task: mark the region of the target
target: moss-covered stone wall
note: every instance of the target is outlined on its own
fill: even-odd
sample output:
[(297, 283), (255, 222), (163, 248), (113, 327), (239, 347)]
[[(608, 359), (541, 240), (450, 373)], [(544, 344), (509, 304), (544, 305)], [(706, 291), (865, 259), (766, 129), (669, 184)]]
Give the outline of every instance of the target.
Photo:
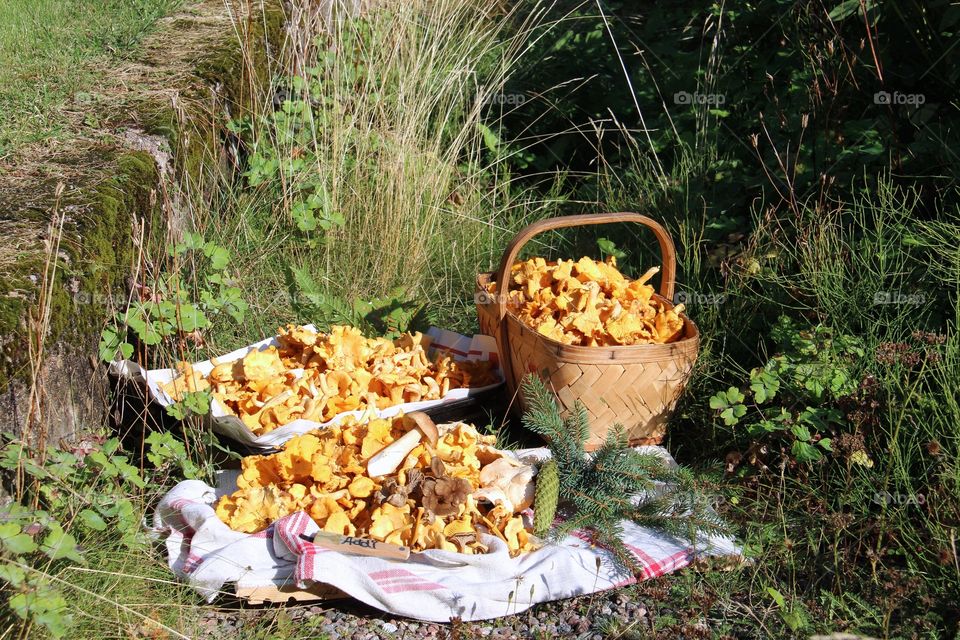
[[(107, 406), (105, 368), (96, 358), (99, 334), (109, 316), (122, 308), (131, 286), (128, 280), (138, 255), (134, 239), (142, 223), (146, 237), (166, 238), (169, 210), (164, 204), (161, 170), (153, 154), (133, 148), (119, 139), (114, 144), (94, 145), (79, 143), (61, 158), (51, 158), (48, 164), (62, 163), (63, 171), (39, 181), (4, 185), (0, 174), (0, 237), (9, 235), (0, 268), (0, 431), (20, 433), (26, 422), (30, 389), (36, 375), (42, 380), (41, 407), (49, 442), (103, 425)], [(229, 163), (222, 162), (225, 120), (254, 108), (253, 89), (269, 86), (272, 57), (283, 44), (284, 15), (278, 3), (269, 2), (262, 13), (243, 21), (241, 37), (228, 28), (217, 46), (210, 47), (191, 62), (193, 79), (175, 105), (145, 94), (136, 113), (128, 114), (130, 125), (164, 139), (172, 156), (167, 178), (203, 183), (205, 172), (229, 170)], [(35, 366), (36, 336), (44, 276), (52, 241), (49, 225), (59, 211), (65, 214), (55, 273), (47, 302), (50, 312), (40, 368)]]

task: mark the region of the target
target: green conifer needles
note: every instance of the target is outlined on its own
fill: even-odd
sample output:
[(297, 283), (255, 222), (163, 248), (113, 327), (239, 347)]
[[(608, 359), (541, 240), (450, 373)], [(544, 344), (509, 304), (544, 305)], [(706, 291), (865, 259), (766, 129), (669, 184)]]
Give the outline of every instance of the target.
[[(622, 522), (627, 520), (693, 541), (699, 533), (713, 534), (725, 532), (725, 526), (710, 506), (713, 497), (697, 486), (690, 470), (668, 468), (661, 457), (652, 453), (641, 453), (629, 447), (622, 428), (616, 427), (609, 431), (601, 447), (588, 456), (584, 447), (589, 435), (589, 424), (585, 408), (579, 403), (563, 418), (553, 395), (539, 377), (529, 374), (521, 384), (528, 407), (523, 417), (524, 426), (546, 439), (552, 452), (552, 460), (543, 464), (538, 474), (535, 501), (535, 532), (538, 536), (558, 539), (577, 529), (588, 530), (598, 544), (610, 550), (617, 565), (635, 572), (641, 569), (621, 540)], [(563, 522), (551, 527), (559, 495)]]

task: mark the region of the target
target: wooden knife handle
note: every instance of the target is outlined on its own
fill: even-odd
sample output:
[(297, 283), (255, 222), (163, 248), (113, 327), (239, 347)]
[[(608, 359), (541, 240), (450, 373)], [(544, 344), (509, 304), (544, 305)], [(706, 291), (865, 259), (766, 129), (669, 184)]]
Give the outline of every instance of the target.
[(301, 534), (301, 538), (323, 548), (349, 554), (370, 556), (388, 559), (407, 560), (410, 554), (409, 547), (391, 544), (368, 538), (359, 538), (350, 536), (340, 535), (320, 531), (312, 536)]

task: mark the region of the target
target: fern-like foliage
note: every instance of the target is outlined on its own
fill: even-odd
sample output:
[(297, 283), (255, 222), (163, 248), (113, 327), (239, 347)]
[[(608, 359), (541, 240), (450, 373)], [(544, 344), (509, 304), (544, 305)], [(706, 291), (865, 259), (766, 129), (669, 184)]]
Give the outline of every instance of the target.
[(405, 290), (396, 288), (387, 296), (366, 300), (355, 300), (351, 303), (326, 291), (324, 287), (317, 283), (306, 269), (290, 266), (288, 282), (293, 299), (294, 311), (300, 316), (318, 324), (321, 330), (326, 330), (333, 325), (347, 325), (359, 328), (366, 336), (380, 336), (394, 338), (416, 326), (432, 324), (427, 317), (424, 305), (408, 301)]
[(620, 425), (610, 429), (603, 444), (590, 455), (584, 449), (589, 435), (588, 413), (579, 401), (564, 419), (554, 396), (539, 377), (529, 374), (521, 384), (528, 408), (523, 417), (524, 426), (546, 439), (559, 469), (560, 503), (566, 519), (551, 530), (551, 538), (559, 539), (575, 530), (588, 530), (597, 544), (608, 549), (619, 566), (635, 573), (641, 569), (634, 556), (621, 541), (624, 520), (695, 541), (698, 535), (725, 533), (727, 528), (711, 507), (713, 496), (698, 487), (693, 474), (685, 468), (670, 469), (658, 455), (641, 453), (629, 447), (626, 434)]

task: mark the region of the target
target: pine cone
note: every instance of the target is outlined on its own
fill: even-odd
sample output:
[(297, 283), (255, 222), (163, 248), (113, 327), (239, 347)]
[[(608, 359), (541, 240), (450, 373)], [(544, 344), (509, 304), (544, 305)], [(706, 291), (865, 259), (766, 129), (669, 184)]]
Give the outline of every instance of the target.
[(559, 475), (558, 466), (555, 460), (551, 459), (542, 464), (537, 476), (534, 506), (534, 534), (540, 537), (545, 537), (552, 525), (556, 511), (559, 495)]

